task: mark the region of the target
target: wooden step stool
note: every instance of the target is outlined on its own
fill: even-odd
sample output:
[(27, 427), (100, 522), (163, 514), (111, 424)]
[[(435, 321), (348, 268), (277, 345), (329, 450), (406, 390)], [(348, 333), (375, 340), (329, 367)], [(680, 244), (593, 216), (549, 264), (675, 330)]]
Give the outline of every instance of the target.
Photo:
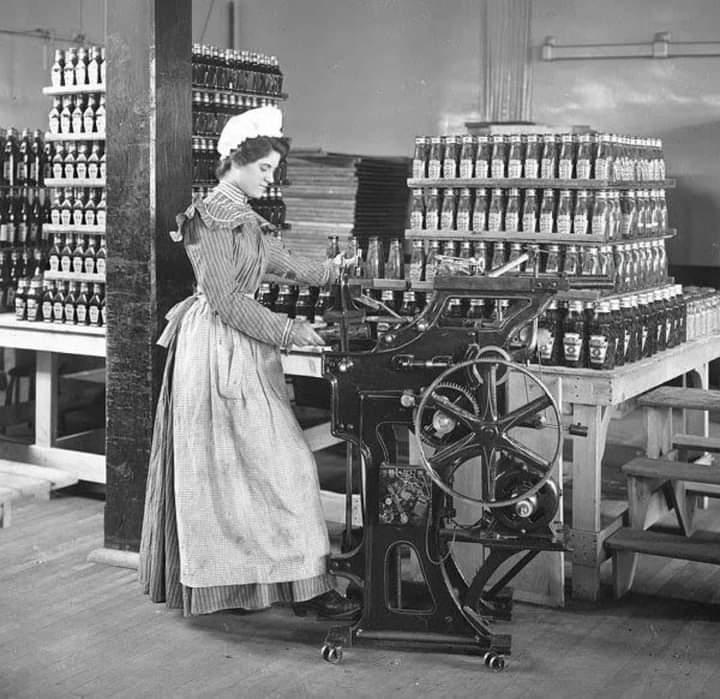
[(8, 527), (11, 523), (12, 508), (13, 502), (25, 498), (50, 499), (50, 491), (76, 484), (79, 480), (73, 475), (58, 469), (47, 467), (43, 467), (0, 459), (0, 528)]
[[(619, 598), (631, 589), (637, 564), (637, 554), (643, 553), (687, 560), (720, 563), (720, 534), (695, 531), (693, 519), (698, 487), (704, 495), (709, 492), (706, 487), (720, 488), (720, 470), (699, 464), (644, 457), (637, 457), (621, 467), (627, 478), (629, 526), (621, 528), (605, 541), (605, 546), (612, 555), (614, 595)], [(678, 524), (678, 534), (668, 534), (647, 530), (671, 509), (675, 512)]]

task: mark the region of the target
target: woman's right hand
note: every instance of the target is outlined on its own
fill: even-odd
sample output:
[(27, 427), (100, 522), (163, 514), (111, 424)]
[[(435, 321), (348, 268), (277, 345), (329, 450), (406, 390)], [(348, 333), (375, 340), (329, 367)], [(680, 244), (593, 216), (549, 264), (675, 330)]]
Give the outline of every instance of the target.
[(319, 336), (312, 327), (310, 323), (304, 320), (293, 320), (293, 329), (290, 338), (291, 344), (297, 346), (322, 346), (326, 344), (322, 337)]

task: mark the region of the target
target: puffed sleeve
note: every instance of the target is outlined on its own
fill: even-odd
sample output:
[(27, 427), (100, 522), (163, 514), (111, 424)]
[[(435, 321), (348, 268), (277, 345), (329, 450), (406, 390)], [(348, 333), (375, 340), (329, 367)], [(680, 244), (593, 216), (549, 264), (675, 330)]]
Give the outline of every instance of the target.
[(323, 286), (330, 281), (333, 274), (332, 263), (328, 260), (322, 261), (292, 254), (287, 250), (280, 240), (270, 236), (264, 236), (263, 241), (266, 249), (267, 263), (267, 272), (290, 282), (298, 282), (310, 285)]
[(258, 261), (238, 259), (238, 248), (235, 237), (245, 235), (241, 224), (233, 230), (211, 226), (206, 227), (199, 239), (201, 264), (198, 270), (198, 282), (206, 296), (210, 306), (226, 324), (259, 341), (285, 349), (289, 344), (294, 322), (285, 314), (271, 312), (243, 290), (243, 264), (248, 269)]

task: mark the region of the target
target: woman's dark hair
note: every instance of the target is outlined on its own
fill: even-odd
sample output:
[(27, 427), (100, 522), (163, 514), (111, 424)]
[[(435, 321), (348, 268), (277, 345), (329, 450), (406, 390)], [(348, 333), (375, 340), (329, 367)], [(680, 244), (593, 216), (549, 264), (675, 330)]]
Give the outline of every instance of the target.
[(253, 138), (246, 139), (239, 147), (232, 151), (229, 155), (222, 159), (216, 171), (217, 178), (220, 179), (231, 167), (233, 163), (239, 166), (245, 165), (256, 161), (268, 155), (273, 151), (279, 152), (282, 160), (286, 158), (289, 151), (289, 142), (287, 138), (281, 137), (258, 136)]

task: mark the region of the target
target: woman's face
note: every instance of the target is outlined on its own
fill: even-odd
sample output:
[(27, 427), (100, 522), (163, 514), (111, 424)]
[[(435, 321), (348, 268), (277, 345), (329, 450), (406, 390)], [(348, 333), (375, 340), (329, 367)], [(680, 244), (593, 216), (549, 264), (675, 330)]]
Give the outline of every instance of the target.
[(228, 176), (232, 184), (240, 188), (248, 197), (253, 199), (261, 197), (274, 181), (274, 174), (280, 162), (280, 154), (273, 150), (268, 154), (253, 162), (242, 165), (232, 163)]

